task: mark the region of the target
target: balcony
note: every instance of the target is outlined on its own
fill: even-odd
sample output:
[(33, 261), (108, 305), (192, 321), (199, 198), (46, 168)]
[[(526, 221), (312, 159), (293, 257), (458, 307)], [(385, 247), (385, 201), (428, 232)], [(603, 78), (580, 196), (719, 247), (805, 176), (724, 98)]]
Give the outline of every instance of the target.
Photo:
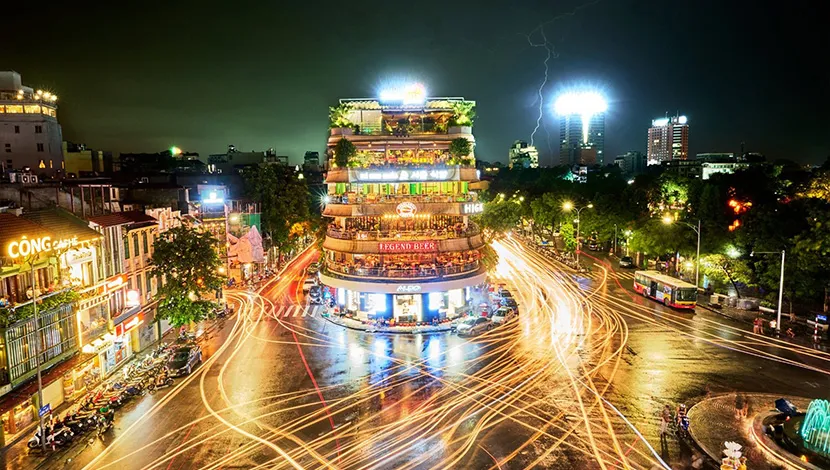
[[(323, 245), (323, 249), (342, 253), (365, 254), (379, 254), (384, 252), (380, 245), (386, 242), (392, 242), (396, 245), (401, 245), (400, 252), (407, 253), (406, 242), (411, 241), (421, 241), (434, 243), (435, 251), (441, 253), (477, 250), (484, 246), (484, 239), (477, 229), (460, 232), (443, 230), (439, 231), (435, 230), (415, 232), (343, 232), (336, 229), (329, 229)], [(412, 252), (419, 251), (414, 248)]]
[(337, 263), (327, 260), (325, 267), (326, 273), (330, 275), (359, 278), (361, 280), (372, 280), (396, 282), (403, 281), (417, 281), (454, 278), (477, 273), (481, 268), (480, 262), (476, 261), (462, 264), (439, 266), (422, 265), (418, 267), (403, 268), (389, 267), (363, 267), (352, 264)]
[(364, 195), (353, 193), (347, 193), (337, 196), (329, 196), (332, 204), (356, 205), (363, 204), (398, 204), (406, 201), (416, 203), (464, 203), (477, 201), (477, 194), (473, 193), (454, 195), (414, 195), (396, 194), (382, 195), (374, 194)]
[[(373, 202), (366, 200), (359, 204), (355, 198), (352, 204), (341, 204), (331, 203), (327, 204), (323, 212), (323, 216), (334, 217), (350, 217), (396, 215), (399, 204), (410, 199), (393, 200), (386, 200), (378, 202)], [(412, 212), (414, 217), (427, 217), (431, 215), (451, 215), (460, 216), (476, 214), (481, 212), (483, 207), (482, 203), (463, 200), (457, 201), (444, 201), (424, 200), (413, 203), (415, 207)]]
[(326, 183), (408, 183), (462, 181), (471, 182), (479, 181), (478, 171), (474, 166), (452, 165), (399, 165), (369, 166), (365, 168), (359, 167), (329, 169), (326, 175)]

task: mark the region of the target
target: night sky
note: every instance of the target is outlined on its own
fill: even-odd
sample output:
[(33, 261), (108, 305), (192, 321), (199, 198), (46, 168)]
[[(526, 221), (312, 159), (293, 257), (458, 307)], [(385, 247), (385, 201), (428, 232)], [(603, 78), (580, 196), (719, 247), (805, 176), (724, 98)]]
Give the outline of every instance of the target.
[(324, 150), (328, 109), (338, 98), (375, 96), (382, 85), (399, 79), (424, 82), (431, 96), (463, 96), (479, 103), (475, 130), (478, 159), (506, 161), (508, 148), (515, 139), (528, 140), (538, 114), (537, 90), (542, 80), (545, 49), (528, 45), (527, 34), (541, 43), (540, 23), (558, 56), (550, 60), (550, 80), (545, 89), (544, 121), (552, 134), (550, 145), (543, 128), (535, 135), (542, 165), (557, 155), (558, 123), (550, 105), (556, 92), (569, 86), (586, 84), (603, 90), (610, 102), (606, 133), (606, 158), (631, 150), (644, 151), (650, 119), (678, 111), (689, 116), (691, 153), (737, 151), (744, 140), (747, 150), (806, 163), (821, 163), (830, 153), (830, 138), (826, 116), (830, 103), (827, 28), (815, 2), (673, 1), (602, 0), (589, 3), (542, 0), (503, 2), (182, 2), (172, 7), (163, 2), (135, 2), (130, 6), (107, 3), (94, 7), (78, 1), (43, 7), (42, 19), (24, 7), (5, 12), (0, 50), (0, 69), (20, 71), (25, 84), (58, 93), (64, 138), (100, 149), (124, 152), (163, 150), (173, 145), (205, 155), (224, 152), (229, 143), (248, 151), (272, 147), (298, 164), (305, 150)]

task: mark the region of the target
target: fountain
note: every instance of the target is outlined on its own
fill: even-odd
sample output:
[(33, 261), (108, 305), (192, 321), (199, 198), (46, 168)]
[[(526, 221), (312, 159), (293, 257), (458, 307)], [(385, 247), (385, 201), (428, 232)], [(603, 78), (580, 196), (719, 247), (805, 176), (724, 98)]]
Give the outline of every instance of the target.
[(811, 402), (800, 426), (799, 433), (804, 443), (810, 447), (813, 451), (821, 453), (825, 455), (830, 455), (830, 402), (823, 399), (816, 399)]

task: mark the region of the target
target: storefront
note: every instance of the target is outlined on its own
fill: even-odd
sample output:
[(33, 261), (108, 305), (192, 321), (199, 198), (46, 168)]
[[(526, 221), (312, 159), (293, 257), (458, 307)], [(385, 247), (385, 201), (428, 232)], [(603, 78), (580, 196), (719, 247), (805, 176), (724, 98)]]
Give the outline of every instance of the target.
[[(349, 313), (363, 320), (392, 320), (405, 323), (424, 322), (454, 318), (460, 310), (467, 306), (469, 295), (466, 291), (470, 288), (459, 288), (448, 291), (423, 293), (407, 293), (395, 294), (358, 292), (345, 289), (337, 289), (337, 303), (341, 306), (343, 313)], [(401, 289), (402, 292), (415, 292), (419, 289)]]

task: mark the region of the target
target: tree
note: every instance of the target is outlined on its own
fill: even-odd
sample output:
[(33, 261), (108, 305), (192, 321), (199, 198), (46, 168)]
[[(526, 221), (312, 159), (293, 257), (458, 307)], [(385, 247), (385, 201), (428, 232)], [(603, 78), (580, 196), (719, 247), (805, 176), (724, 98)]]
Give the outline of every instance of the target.
[(288, 252), (294, 245), (307, 231), (299, 231), (296, 227), (292, 233), (292, 228), (297, 223), (301, 224), (309, 222), (308, 191), (305, 179), (300, 179), (291, 167), (276, 165), (262, 164), (257, 167), (243, 172), (248, 196), (253, 199), (260, 202), (262, 214), (262, 230), (269, 249), (275, 249), (278, 255)]
[(564, 245), (566, 251), (570, 252), (574, 252), (577, 246), (576, 231), (573, 225), (570, 221), (567, 221), (562, 224), (560, 231), (560, 236)]
[(334, 148), (334, 159), (336, 166), (344, 168), (348, 166), (349, 162), (354, 158), (357, 153), (357, 149), (353, 143), (344, 137), (337, 142)]
[(206, 297), (221, 290), (224, 278), (218, 273), (221, 262), (217, 250), (225, 247), (217, 247), (218, 241), (212, 234), (184, 226), (175, 228), (163, 233), (154, 241), (154, 252), (151, 259), (151, 275), (162, 281), (157, 294), (159, 301), (159, 318), (169, 320), (173, 326), (177, 327), (204, 319), (213, 307), (213, 303)]
[(476, 116), (475, 107), (475, 103), (470, 101), (454, 101), (450, 103), (453, 112), (450, 122), (450, 126), (472, 126)]
[(330, 128), (349, 128), (353, 127), (353, 123), (347, 117), (353, 108), (353, 106), (349, 103), (342, 103), (335, 107), (329, 107)]
[(498, 197), (495, 201), (485, 203), (483, 212), (478, 218), (478, 222), (482, 229), (489, 230), (494, 234), (508, 231), (516, 227), (519, 223), (521, 219), (522, 211), (520, 204), (513, 200), (505, 201)]
[(470, 158), (469, 157), (472, 151), (472, 146), (469, 140), (462, 137), (451, 140), (449, 147), (449, 152), (452, 158), (454, 164), (467, 163)]
[(706, 276), (709, 280), (715, 284), (715, 288), (721, 288), (728, 282), (735, 290), (737, 297), (741, 296), (739, 284), (749, 285), (752, 277), (752, 273), (749, 266), (746, 261), (738, 258), (734, 258), (720, 253), (706, 255), (701, 257), (700, 264), (700, 273)]

